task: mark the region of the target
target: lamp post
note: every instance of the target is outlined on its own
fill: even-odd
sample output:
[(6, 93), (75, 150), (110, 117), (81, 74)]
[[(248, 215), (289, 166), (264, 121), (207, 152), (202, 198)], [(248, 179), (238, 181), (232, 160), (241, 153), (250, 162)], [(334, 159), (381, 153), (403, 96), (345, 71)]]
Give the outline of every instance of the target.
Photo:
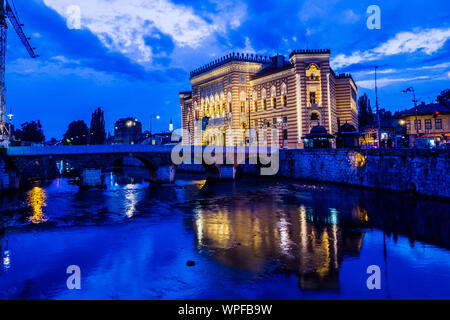
[(248, 101), (248, 144), (250, 147), (251, 131), (250, 133), (251, 126), (251, 122), (250, 124), (251, 118), (251, 108), (252, 96), (253, 95), (249, 94)]
[(380, 150), (381, 146), (380, 121), (379, 108), (378, 99), (377, 80), (377, 72), (378, 66), (375, 66), (375, 87), (376, 101), (376, 105), (377, 123), (377, 131), (378, 143), (378, 147)]
[(416, 120), (415, 121), (415, 125), (414, 127), (416, 131), (416, 134), (419, 135), (418, 115), (417, 102), (415, 94), (415, 91), (413, 87), (412, 86), (400, 92), (404, 93), (411, 92), (412, 92), (413, 96), (413, 100), (412, 100), (414, 104)]
[(159, 120), (160, 118), (160, 116), (155, 114), (151, 114), (150, 121), (150, 134), (152, 134), (152, 120), (155, 119)]
[(12, 110), (10, 110), (10, 112), (7, 116), (9, 119), (9, 137), (11, 140), (12, 134), (11, 129), (12, 119), (14, 115), (12, 114)]

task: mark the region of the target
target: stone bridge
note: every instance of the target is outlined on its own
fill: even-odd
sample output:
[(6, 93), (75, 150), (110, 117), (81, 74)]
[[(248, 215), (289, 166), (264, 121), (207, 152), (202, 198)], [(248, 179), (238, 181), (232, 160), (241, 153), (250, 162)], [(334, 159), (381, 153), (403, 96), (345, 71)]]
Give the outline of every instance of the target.
[[(271, 165), (266, 161), (259, 161), (258, 157), (254, 158), (251, 154), (260, 150), (243, 147), (197, 147), (183, 146), (170, 146), (135, 145), (90, 145), (86, 146), (62, 146), (42, 147), (38, 146), (28, 147), (10, 147), (6, 149), (6, 164), (10, 171), (17, 176), (20, 183), (25, 177), (36, 175), (40, 177), (52, 178), (51, 167), (56, 168), (56, 163), (62, 161), (71, 165), (80, 174), (82, 186), (98, 186), (102, 184), (102, 172), (118, 165), (124, 157), (132, 157), (140, 160), (149, 171), (151, 181), (159, 183), (174, 183), (176, 168), (181, 162), (203, 164), (208, 178), (225, 179), (234, 179), (240, 165), (252, 158), (251, 163), (257, 167), (266, 167)], [(265, 148), (265, 153), (268, 157), (274, 151), (269, 148)], [(174, 162), (172, 158), (173, 150), (176, 155)]]

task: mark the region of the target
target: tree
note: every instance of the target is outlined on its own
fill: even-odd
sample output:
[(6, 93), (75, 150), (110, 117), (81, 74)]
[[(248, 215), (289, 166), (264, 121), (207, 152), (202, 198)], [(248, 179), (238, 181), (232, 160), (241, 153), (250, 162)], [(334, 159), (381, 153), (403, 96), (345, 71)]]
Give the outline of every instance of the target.
[(449, 106), (450, 106), (450, 89), (446, 89), (446, 90), (441, 91), (440, 95), (438, 95), (437, 100), (438, 103), (442, 105)]
[(97, 108), (92, 115), (91, 121), (90, 132), (90, 144), (93, 145), (101, 145), (105, 143), (106, 135), (105, 127), (104, 112), (101, 108)]
[(37, 122), (35, 121), (28, 122), (21, 124), (22, 130), (17, 130), (16, 133), (16, 137), (19, 136), (20, 140), (27, 142), (40, 143), (42, 143), (45, 139), (45, 138), (40, 121), (38, 120)]
[(358, 100), (358, 109), (359, 107), (358, 119), (359, 127), (362, 128), (368, 125), (373, 123), (374, 117), (372, 111), (371, 105), (369, 100), (367, 94), (362, 95)]
[(66, 145), (86, 145), (88, 141), (89, 130), (85, 122), (81, 120), (77, 120), (79, 121), (74, 121), (70, 123), (68, 129), (64, 135), (63, 139), (63, 143)]

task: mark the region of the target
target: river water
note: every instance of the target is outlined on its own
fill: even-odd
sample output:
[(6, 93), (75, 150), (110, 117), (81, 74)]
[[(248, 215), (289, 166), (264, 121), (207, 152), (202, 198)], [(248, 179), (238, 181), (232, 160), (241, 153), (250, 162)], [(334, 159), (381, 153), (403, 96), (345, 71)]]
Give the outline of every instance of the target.
[[(178, 175), (175, 185), (156, 186), (145, 182), (140, 172), (106, 173), (106, 190), (81, 190), (66, 178), (32, 186), (29, 190), (0, 197), (0, 231), (2, 259), (0, 266), (0, 299), (349, 299), (383, 299), (450, 298), (450, 204), (428, 200), (417, 200), (397, 194), (368, 191), (345, 187), (288, 180), (272, 180), (246, 177), (234, 182), (208, 182), (200, 175)], [(66, 269), (72, 265), (80, 266), (81, 274), (81, 290), (69, 290), (66, 283), (68, 276)], [(378, 265), (380, 289), (368, 290), (368, 266)], [(192, 261), (194, 265), (189, 267), (186, 261)]]

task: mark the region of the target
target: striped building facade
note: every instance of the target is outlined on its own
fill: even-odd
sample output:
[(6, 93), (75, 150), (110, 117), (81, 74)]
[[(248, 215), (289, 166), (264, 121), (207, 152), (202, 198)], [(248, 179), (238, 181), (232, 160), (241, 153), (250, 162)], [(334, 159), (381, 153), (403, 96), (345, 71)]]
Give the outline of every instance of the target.
[[(330, 66), (330, 50), (298, 50), (291, 53), (287, 62), (284, 56), (264, 57), (255, 55), (231, 54), (191, 72), (190, 77), (192, 90), (188, 92), (180, 92), (180, 102), (182, 114), (182, 128), (188, 132), (191, 144), (216, 145), (244, 145), (250, 140), (263, 140), (261, 135), (264, 130), (270, 145), (272, 129), (277, 129), (278, 135), (276, 143), (283, 147), (296, 148), (303, 147), (303, 137), (310, 132), (311, 128), (318, 125), (325, 127), (328, 133), (337, 134), (339, 124), (349, 123), (358, 128), (356, 106), (357, 88), (351, 76), (346, 74), (336, 75)], [(200, 128), (200, 132), (194, 133), (194, 128)]]

